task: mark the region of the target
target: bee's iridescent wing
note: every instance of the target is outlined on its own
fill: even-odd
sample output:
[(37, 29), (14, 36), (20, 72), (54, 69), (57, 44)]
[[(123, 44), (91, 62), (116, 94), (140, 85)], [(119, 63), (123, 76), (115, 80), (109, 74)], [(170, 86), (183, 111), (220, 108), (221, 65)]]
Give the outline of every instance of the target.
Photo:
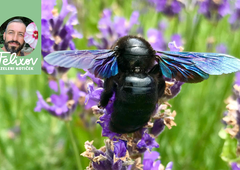
[(157, 51), (159, 62), (160, 67), (162, 72), (165, 77), (173, 79), (174, 78), (179, 81), (193, 83), (202, 81), (207, 78), (211, 75), (216, 75), (232, 73), (240, 70), (240, 60), (236, 58), (229, 55), (216, 53), (208, 53), (186, 52), (164, 51)]
[(87, 69), (93, 74), (97, 77), (102, 78), (108, 78), (112, 76), (114, 76), (118, 74), (118, 68), (116, 55), (115, 51), (111, 50), (70, 50), (68, 51), (60, 51), (54, 52), (44, 57), (44, 60), (48, 63), (55, 66), (59, 66), (68, 68), (73, 67), (83, 69)]

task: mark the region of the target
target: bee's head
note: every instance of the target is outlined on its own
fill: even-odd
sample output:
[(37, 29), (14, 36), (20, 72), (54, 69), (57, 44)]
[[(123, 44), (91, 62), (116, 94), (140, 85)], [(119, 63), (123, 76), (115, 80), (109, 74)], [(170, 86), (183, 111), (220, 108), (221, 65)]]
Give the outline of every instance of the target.
[(139, 68), (140, 70), (147, 71), (154, 65), (155, 57), (155, 52), (149, 43), (144, 39), (140, 37), (134, 36), (126, 36), (121, 38), (120, 38), (113, 47), (113, 48), (118, 54), (119, 55), (118, 60), (118, 64), (120, 69), (125, 71), (128, 70), (136, 70), (136, 68)]

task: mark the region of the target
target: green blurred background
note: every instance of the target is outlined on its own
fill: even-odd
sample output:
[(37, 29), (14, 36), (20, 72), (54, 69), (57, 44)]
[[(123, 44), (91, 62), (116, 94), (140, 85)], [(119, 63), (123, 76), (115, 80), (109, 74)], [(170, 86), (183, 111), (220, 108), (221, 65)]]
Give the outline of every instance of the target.
[[(48, 87), (48, 77), (43, 71), (41, 75), (0, 75), (0, 170), (35, 170), (39, 169), (58, 170), (72, 170), (77, 169), (76, 163), (68, 129), (63, 121), (51, 116), (46, 111), (38, 112), (34, 112), (37, 100), (36, 90), (40, 91), (45, 99), (51, 95), (53, 91)], [(231, 95), (232, 85), (234, 81), (234, 74), (213, 76), (203, 82), (196, 84), (184, 84), (180, 93), (177, 97), (169, 101), (172, 106), (172, 110), (176, 110), (177, 114), (175, 121), (178, 125), (170, 130), (166, 128), (157, 140), (161, 146), (156, 150), (160, 152), (162, 164), (164, 165), (173, 160), (173, 170), (227, 170), (231, 168), (220, 157), (223, 144), (223, 140), (217, 135), (223, 126), (221, 119), (226, 106), (224, 100)], [(148, 28), (157, 28), (158, 23), (162, 20), (166, 20), (169, 23), (164, 35), (168, 40), (173, 33), (179, 33), (184, 40), (184, 51), (215, 52), (215, 46), (220, 43), (226, 44), (229, 54), (240, 58), (239, 41), (240, 35), (240, 31), (231, 31), (228, 21), (229, 16), (223, 18), (216, 24), (205, 19), (204, 16), (198, 14), (197, 8), (192, 10), (186, 9), (181, 11), (183, 19), (179, 22), (178, 18), (169, 18), (149, 7), (146, 13), (140, 13), (139, 21), (143, 27), (145, 39)], [(128, 19), (133, 11), (132, 1), (110, 0), (101, 1), (85, 0), (77, 1), (72, 1), (78, 9), (78, 16), (80, 24), (75, 28), (83, 34), (83, 39), (74, 39), (75, 44), (78, 49), (87, 49), (87, 37), (97, 35), (99, 32), (97, 25), (102, 13), (103, 9), (108, 8), (112, 9), (115, 16), (123, 16)], [(78, 116), (82, 108), (78, 108), (72, 118), (70, 125), (72, 131), (80, 153), (85, 152), (84, 142), (94, 140), (94, 145), (98, 148), (104, 145), (104, 139), (101, 135), (101, 129), (98, 124), (87, 127), (85, 122)], [(76, 78), (76, 73), (80, 70), (71, 69), (67, 76), (71, 78)], [(81, 156), (81, 163), (84, 168), (89, 164), (89, 160)], [(58, 0), (56, 8), (61, 9), (61, 1)], [(209, 42), (211, 36), (215, 41)]]

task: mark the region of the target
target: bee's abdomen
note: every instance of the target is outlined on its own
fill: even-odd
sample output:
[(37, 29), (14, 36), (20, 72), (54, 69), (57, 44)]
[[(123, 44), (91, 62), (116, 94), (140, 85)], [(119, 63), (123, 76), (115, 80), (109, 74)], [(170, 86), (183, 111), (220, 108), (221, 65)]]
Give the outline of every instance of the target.
[(126, 102), (130, 103), (134, 102), (135, 103), (140, 103), (145, 102), (147, 101), (142, 101), (151, 98), (150, 101), (152, 102), (156, 100), (157, 100), (156, 89), (157, 89), (156, 84), (156, 83), (152, 77), (147, 75), (139, 74), (139, 76), (128, 76), (126, 77), (122, 87), (118, 90), (118, 98), (121, 100), (129, 100)]
[(138, 76), (126, 76), (123, 86), (118, 89), (116, 95), (116, 100), (114, 103), (114, 110), (111, 117), (110, 129), (115, 132), (120, 133), (128, 133), (133, 132), (139, 129), (145, 125), (149, 120), (151, 116), (155, 109), (158, 98), (156, 91), (156, 83), (151, 76)]

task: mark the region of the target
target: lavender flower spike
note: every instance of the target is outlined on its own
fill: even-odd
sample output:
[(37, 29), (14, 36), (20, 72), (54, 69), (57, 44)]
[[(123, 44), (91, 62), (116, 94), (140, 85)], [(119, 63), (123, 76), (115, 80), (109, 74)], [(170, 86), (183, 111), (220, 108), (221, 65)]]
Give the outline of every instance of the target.
[(88, 41), (88, 46), (95, 46), (99, 49), (106, 49), (111, 48), (111, 45), (115, 43), (119, 38), (125, 36), (129, 34), (133, 26), (138, 24), (138, 22), (139, 12), (135, 11), (132, 14), (129, 21), (127, 20), (123, 17), (119, 17), (115, 16), (112, 20), (112, 11), (109, 9), (104, 9), (103, 13), (103, 17), (99, 20), (98, 25), (99, 31), (100, 29), (101, 35), (97, 37), (100, 38), (100, 43), (93, 38), (91, 36)]
[(151, 152), (152, 148), (158, 148), (159, 146), (159, 144), (154, 140), (156, 139), (147, 133), (144, 133), (141, 140), (137, 143), (137, 147), (141, 149), (146, 148), (150, 150)]
[(99, 149), (97, 149), (92, 145), (93, 141), (91, 142), (85, 142), (85, 145), (86, 151), (83, 153), (81, 155), (90, 159), (91, 160), (90, 165), (87, 169), (107, 170), (126, 170), (131, 163), (132, 165), (132, 162), (128, 155), (127, 154), (125, 158), (115, 160), (114, 158), (116, 157), (115, 152), (116, 151), (113, 152), (112, 148), (113, 142), (109, 140), (106, 140), (105, 142), (105, 146)]
[(182, 5), (180, 1), (176, 0), (168, 1), (170, 0), (148, 0), (150, 4), (154, 5), (157, 11), (160, 12), (161, 12), (167, 16), (171, 17), (175, 16), (180, 13), (181, 9), (182, 9)]
[(210, 20), (217, 21), (219, 21), (221, 18), (230, 13), (230, 5), (228, 0), (217, 1), (211, 0), (205, 0), (200, 2), (199, 13), (201, 13), (207, 18)]
[(237, 30), (240, 26), (240, 0), (237, 0), (235, 4), (235, 9), (233, 13), (231, 15), (229, 19), (229, 22), (231, 25), (232, 30)]
[(37, 100), (37, 105), (34, 110), (35, 112), (39, 112), (43, 109), (50, 113), (51, 115), (64, 119), (69, 119), (69, 117), (75, 110), (78, 104), (78, 100), (81, 94), (77, 87), (71, 81), (66, 88), (65, 86), (66, 86), (64, 82), (61, 80), (60, 79), (59, 84), (60, 89), (58, 89), (58, 86), (56, 82), (52, 81), (49, 82), (49, 84), (50, 88), (54, 90), (56, 92), (60, 92), (60, 95), (54, 94), (53, 93), (47, 101), (53, 103), (50, 105), (45, 101), (40, 93), (40, 92), (37, 91), (38, 101)]
[[(75, 46), (72, 40), (74, 38), (82, 38), (82, 36), (78, 31), (73, 28), (73, 26), (78, 24), (77, 15), (77, 11), (76, 7), (70, 4), (69, 5), (67, 0), (62, 0), (63, 4), (60, 14), (58, 14), (57, 10), (53, 8), (56, 4), (56, 0), (42, 0), (42, 17), (41, 21), (42, 25), (41, 35), (42, 41), (42, 53), (43, 57), (44, 57), (50, 53), (61, 50), (66, 50), (69, 48), (74, 51), (75, 47)], [(44, 61), (43, 62), (42, 69), (49, 74), (56, 76), (60, 73), (64, 73), (69, 70), (67, 68), (59, 67), (58, 68), (50, 65)], [(69, 17), (65, 25), (63, 21), (66, 20), (65, 18), (69, 13)]]

